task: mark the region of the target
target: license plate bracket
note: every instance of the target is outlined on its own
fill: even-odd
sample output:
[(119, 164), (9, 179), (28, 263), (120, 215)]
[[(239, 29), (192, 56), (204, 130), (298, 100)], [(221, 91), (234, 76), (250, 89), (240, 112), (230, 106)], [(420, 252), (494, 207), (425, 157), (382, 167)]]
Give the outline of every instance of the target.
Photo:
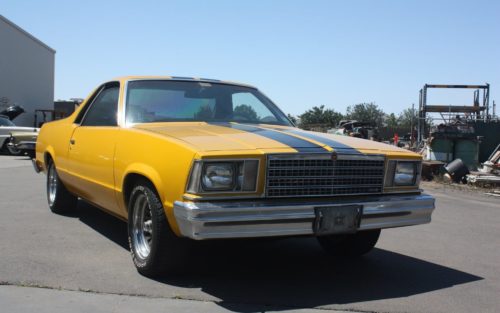
[(326, 235), (348, 233), (355, 233), (358, 229), (360, 225), (363, 208), (361, 205), (346, 205), (342, 206), (331, 206), (315, 207), (315, 219), (313, 225), (314, 234), (319, 236)]

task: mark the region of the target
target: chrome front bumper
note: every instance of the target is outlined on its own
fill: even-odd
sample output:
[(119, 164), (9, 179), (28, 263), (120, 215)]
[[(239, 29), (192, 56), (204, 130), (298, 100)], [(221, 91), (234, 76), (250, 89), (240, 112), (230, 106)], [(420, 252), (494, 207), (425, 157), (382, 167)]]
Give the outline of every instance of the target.
[(360, 197), (356, 199), (328, 200), (312, 199), (308, 202), (290, 202), (274, 200), (270, 200), (231, 202), (226, 201), (214, 202), (187, 202), (175, 201), (174, 206), (174, 214), (182, 235), (197, 240), (207, 239), (282, 236), (303, 235), (313, 235), (313, 225), (315, 218), (315, 207), (323, 206), (362, 205), (363, 209), (359, 230), (378, 229), (413, 225), (429, 223), (434, 209), (434, 197), (424, 194), (412, 195), (389, 195), (374, 197)]

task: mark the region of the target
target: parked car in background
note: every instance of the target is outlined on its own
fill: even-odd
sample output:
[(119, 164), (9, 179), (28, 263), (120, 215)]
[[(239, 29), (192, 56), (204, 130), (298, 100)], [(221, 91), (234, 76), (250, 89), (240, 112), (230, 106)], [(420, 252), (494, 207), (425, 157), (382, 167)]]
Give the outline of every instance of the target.
[(5, 108), (0, 111), (0, 116), (1, 116), (8, 119), (12, 121), (13, 120), (21, 114), (25, 112), (24, 108), (18, 105), (12, 105)]
[(329, 130), (328, 133), (337, 135), (341, 135), (354, 137), (366, 139), (374, 140), (378, 139), (378, 135), (377, 128), (370, 124), (370, 123), (353, 120), (341, 120), (339, 123), (338, 128)]
[(14, 131), (10, 133), (9, 143), (8, 141), (7, 147), (11, 155), (22, 155), (26, 154), (31, 158), (35, 158), (35, 152), (36, 142), (38, 135), (39, 129), (32, 129), (34, 130), (29, 132), (25, 131)]
[(1, 152), (8, 154), (17, 155), (21, 155), (26, 151), (23, 149), (19, 149), (14, 146), (9, 144), (11, 140), (11, 133), (15, 133), (20, 132), (32, 134), (38, 132), (39, 130), (38, 128), (17, 126), (10, 120), (8, 116), (4, 116), (0, 115), (0, 146)]
[(69, 118), (43, 124), (36, 145), (35, 170), (46, 172), (48, 206), (55, 214), (74, 210), (79, 197), (128, 222), (128, 235), (133, 262), (140, 273), (150, 276), (182, 267), (186, 251), (184, 237), (196, 240), (280, 236), (315, 236), (323, 248), (330, 253), (343, 256), (359, 256), (368, 252), (376, 245), (381, 229), (429, 223), (434, 207), (434, 198), (419, 190), (421, 155), (396, 147), (358, 138), (305, 131), (294, 127), (283, 112), (256, 88), (248, 85), (217, 80), (171, 77), (124, 77), (100, 85)]

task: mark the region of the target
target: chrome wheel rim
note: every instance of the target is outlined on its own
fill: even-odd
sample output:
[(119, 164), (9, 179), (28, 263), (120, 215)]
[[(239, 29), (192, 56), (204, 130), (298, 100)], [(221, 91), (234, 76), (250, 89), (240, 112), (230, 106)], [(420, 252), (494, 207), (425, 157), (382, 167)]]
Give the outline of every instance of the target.
[(139, 194), (136, 198), (134, 203), (133, 210), (132, 231), (133, 235), (134, 251), (141, 259), (145, 259), (149, 256), (151, 248), (152, 236), (152, 222), (151, 211), (146, 196), (143, 194)]
[(56, 197), (58, 180), (54, 165), (49, 166), (48, 181), (48, 197), (49, 203), (51, 206), (54, 202)]

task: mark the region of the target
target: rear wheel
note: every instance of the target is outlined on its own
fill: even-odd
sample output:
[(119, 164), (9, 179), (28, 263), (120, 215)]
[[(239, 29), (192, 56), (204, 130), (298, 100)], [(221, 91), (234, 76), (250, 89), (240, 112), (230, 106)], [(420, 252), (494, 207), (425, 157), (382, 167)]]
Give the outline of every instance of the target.
[(128, 207), (129, 211), (128, 220), (128, 230), (129, 244), (133, 261), (139, 273), (146, 276), (152, 277), (171, 272), (179, 269), (185, 252), (185, 244), (171, 230), (166, 217), (163, 206), (158, 195), (150, 183), (146, 181), (142, 181), (135, 186), (131, 193)]
[(0, 153), (3, 154), (10, 154), (10, 153), (7, 146), (8, 140), (4, 140), (3, 146), (2, 144), (0, 147)]
[(317, 237), (318, 241), (325, 251), (334, 256), (355, 257), (363, 255), (369, 252), (373, 249), (377, 242), (381, 232), (380, 229), (373, 230), (361, 231), (354, 234), (347, 234), (323, 236)]
[(50, 209), (53, 213), (60, 214), (68, 213), (74, 211), (77, 205), (77, 197), (71, 194), (65, 187), (60, 179), (53, 161), (49, 160), (47, 168), (47, 180), (46, 184), (48, 204)]

